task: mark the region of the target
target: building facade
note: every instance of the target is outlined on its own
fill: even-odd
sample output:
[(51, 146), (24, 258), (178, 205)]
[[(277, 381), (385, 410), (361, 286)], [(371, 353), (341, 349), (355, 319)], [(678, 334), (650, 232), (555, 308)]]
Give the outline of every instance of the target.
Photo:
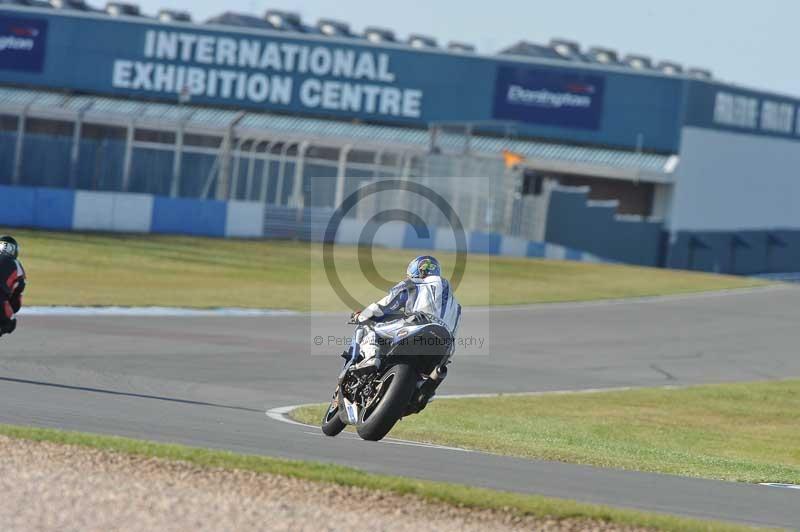
[[(148, 195), (161, 198), (243, 202), (292, 209), (331, 208), (366, 181), (379, 179), (485, 175), (495, 181), (493, 205), (476, 198), (469, 217), (472, 231), (552, 244), (615, 261), (742, 274), (800, 270), (800, 100), (705, 79), (586, 62), (413, 48), (407, 45), (285, 32), (182, 23), (50, 9), (0, 6), (0, 185)], [(502, 165), (504, 152), (518, 157), (513, 168)]]

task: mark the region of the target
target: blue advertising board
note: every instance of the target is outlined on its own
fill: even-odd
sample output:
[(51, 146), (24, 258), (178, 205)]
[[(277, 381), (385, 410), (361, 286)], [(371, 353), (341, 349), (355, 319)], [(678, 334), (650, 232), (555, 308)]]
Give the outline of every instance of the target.
[(41, 72), (44, 66), (47, 30), (47, 21), (40, 19), (13, 17), (0, 17), (0, 70), (16, 70), (32, 72)]
[(602, 116), (604, 89), (604, 78), (597, 75), (568, 71), (556, 71), (522, 67), (504, 67), (499, 67), (495, 85), (494, 106), (494, 117), (500, 119), (520, 120), (527, 123), (595, 130), (599, 129)]
[(47, 49), (41, 58), (32, 53), (7, 62), (13, 67), (0, 68), (0, 84), (74, 90), (96, 94), (177, 101), (181, 93), (189, 96), (191, 103), (425, 127), (433, 122), (489, 122), (499, 120), (516, 122), (516, 134), (558, 141), (673, 153), (678, 147), (684, 81), (676, 78), (537, 59), (450, 53), (443, 50), (421, 50), (402, 45), (378, 45), (362, 40), (204, 25), (166, 24), (157, 21), (60, 10), (0, 6), (0, 29), (25, 19), (27, 28), (39, 32), (34, 50)]

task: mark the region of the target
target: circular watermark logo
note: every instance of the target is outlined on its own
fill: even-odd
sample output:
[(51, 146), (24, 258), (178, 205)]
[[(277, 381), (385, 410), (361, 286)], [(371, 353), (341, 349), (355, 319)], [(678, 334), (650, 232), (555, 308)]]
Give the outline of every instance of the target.
[[(409, 180), (383, 180), (366, 184), (347, 196), (333, 214), (328, 223), (323, 238), (323, 266), (329, 283), (340, 300), (352, 310), (359, 310), (367, 306), (360, 302), (346, 289), (337, 272), (334, 257), (334, 246), (337, 232), (345, 216), (361, 201), (373, 195), (381, 193), (406, 193), (416, 195), (432, 203), (449, 223), (454, 236), (456, 258), (450, 282), (455, 291), (464, 277), (467, 257), (467, 237), (462, 223), (456, 211), (445, 198), (429, 187)], [(366, 280), (376, 288), (384, 290), (395, 282), (384, 278), (378, 273), (373, 256), (373, 245), (376, 234), (382, 225), (392, 222), (402, 222), (410, 224), (419, 239), (430, 239), (432, 235), (431, 230), (420, 215), (409, 210), (392, 208), (379, 211), (370, 218), (364, 226), (358, 238), (358, 259), (359, 267)]]

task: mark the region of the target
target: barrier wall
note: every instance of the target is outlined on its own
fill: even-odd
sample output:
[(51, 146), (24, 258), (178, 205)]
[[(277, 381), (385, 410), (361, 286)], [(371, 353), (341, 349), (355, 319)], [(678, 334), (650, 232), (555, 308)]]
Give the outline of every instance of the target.
[[(203, 200), (165, 197), (143, 194), (68, 190), (38, 187), (16, 187), (0, 185), (0, 194), (4, 207), (0, 211), (0, 226), (61, 230), (175, 234), (217, 237), (287, 239), (322, 242), (332, 213), (330, 209), (315, 208), (297, 209), (251, 202)], [(392, 222), (381, 225), (372, 224), (353, 219), (343, 219), (334, 241), (341, 244), (357, 244), (365, 241), (365, 235), (375, 235), (366, 239), (381, 247), (456, 251), (456, 240), (450, 228), (434, 228), (427, 232), (400, 222)], [(493, 233), (470, 232), (465, 235), (469, 253), (596, 262), (605, 262), (601, 257), (582, 251), (544, 242), (536, 242)]]
[(800, 230), (776, 229), (777, 230), (721, 231), (680, 231), (674, 234), (669, 248), (668, 267), (740, 275), (776, 272), (792, 272), (800, 270)]
[(616, 214), (617, 206), (616, 202), (593, 202), (588, 200), (588, 188), (574, 188), (572, 189), (556, 189), (551, 192), (546, 225), (545, 240), (571, 248), (582, 249), (617, 261), (648, 266), (659, 266), (661, 261), (661, 247), (663, 223), (643, 220), (628, 220)]

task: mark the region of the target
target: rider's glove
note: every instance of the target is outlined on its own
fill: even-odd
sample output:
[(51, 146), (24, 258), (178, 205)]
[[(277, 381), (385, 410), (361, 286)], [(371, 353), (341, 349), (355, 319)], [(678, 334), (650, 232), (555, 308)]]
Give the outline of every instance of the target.
[(358, 323), (363, 323), (373, 318), (383, 316), (384, 314), (379, 305), (373, 302), (358, 314), (357, 319)]
[(16, 328), (17, 323), (16, 319), (12, 319), (0, 324), (0, 337), (4, 334), (9, 334), (13, 333)]

